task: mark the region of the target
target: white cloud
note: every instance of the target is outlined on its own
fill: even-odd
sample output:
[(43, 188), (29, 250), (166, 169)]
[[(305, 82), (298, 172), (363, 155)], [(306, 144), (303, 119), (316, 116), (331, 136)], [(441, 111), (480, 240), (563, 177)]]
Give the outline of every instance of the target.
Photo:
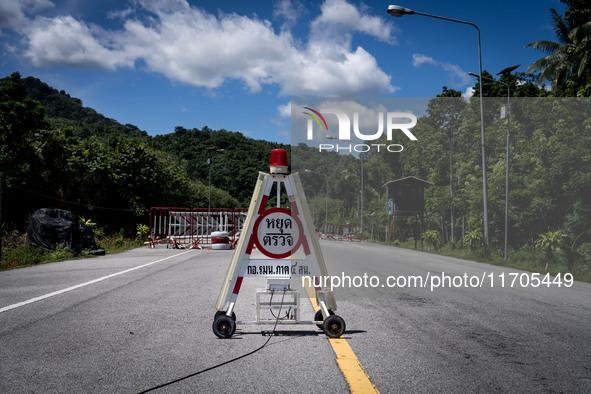
[[(379, 67), (375, 58), (362, 47), (351, 48), (351, 38), (354, 33), (362, 33), (391, 44), (396, 43), (393, 24), (380, 17), (375, 17), (343, 0), (326, 0), (321, 7), (321, 13), (310, 25), (310, 39), (303, 43), (295, 39), (285, 26), (277, 33), (269, 21), (235, 14), (211, 14), (202, 9), (192, 6), (185, 0), (139, 0), (132, 3), (138, 8), (109, 13), (110, 18), (123, 18), (123, 28), (116, 31), (108, 31), (68, 16), (33, 19), (24, 33), (29, 44), (26, 54), (35, 66), (45, 66), (57, 64), (78, 67), (91, 67), (113, 70), (120, 67), (134, 67), (138, 60), (144, 61), (147, 71), (160, 73), (174, 81), (215, 90), (230, 80), (240, 80), (250, 92), (259, 92), (264, 85), (278, 85), (283, 95), (351, 95), (390, 92), (397, 90), (390, 83), (391, 78)], [(304, 11), (296, 1), (283, 0), (275, 6), (275, 17), (300, 16)], [(334, 14), (338, 8), (338, 17)]]
[(277, 116), (268, 120), (277, 127), (277, 135), (281, 137), (286, 141), (290, 141), (291, 130), (290, 132), (291, 101), (277, 107)]
[(278, 106), (277, 109), (278, 113), (280, 118), (290, 118), (291, 116), (291, 102), (287, 102), (286, 104)]
[(370, 35), (384, 42), (394, 44), (398, 43), (394, 35), (395, 25), (390, 21), (388, 21), (384, 18), (367, 15), (353, 5), (344, 0), (326, 0), (321, 7), (321, 14), (312, 22), (311, 29), (311, 34), (314, 39), (329, 37), (334, 40), (337, 39), (349, 41), (353, 32), (360, 32)]
[(280, 18), (284, 20), (283, 28), (288, 29), (292, 27), (297, 23), (298, 19), (307, 13), (307, 11), (303, 3), (297, 0), (280, 0), (275, 3), (273, 7), (273, 16), (276, 18)]
[(259, 91), (262, 83), (272, 82), (271, 69), (288, 55), (285, 48), (289, 48), (291, 39), (289, 34), (275, 34), (267, 22), (232, 14), (219, 19), (199, 9), (187, 7), (171, 11), (156, 7), (151, 9), (159, 17), (155, 26), (149, 26), (138, 20), (127, 21), (125, 27), (127, 40), (126, 47), (135, 56), (144, 60), (150, 70), (162, 73), (170, 79), (193, 85), (214, 88), (221, 86), (228, 79), (239, 79), (245, 82), (249, 89), (254, 92)]
[(134, 10), (130, 7), (127, 8), (122, 10), (114, 10), (109, 12), (107, 16), (111, 19), (119, 19), (124, 20), (134, 13)]
[(415, 67), (420, 67), (422, 64), (426, 64), (437, 65), (437, 62), (431, 57), (425, 56), (427, 55), (417, 54), (413, 54), (412, 57), (412, 65)]
[(475, 91), (473, 86), (469, 86), (462, 95), (462, 97), (467, 98), (469, 98), (473, 96)]
[(18, 30), (20, 30), (23, 25), (29, 20), (25, 14), (35, 12), (47, 8), (54, 7), (54, 4), (48, 0), (0, 0), (0, 28), (6, 26)]
[(460, 82), (460, 87), (473, 82), (469, 76), (469, 74), (461, 69), (458, 65), (447, 63), (442, 63), (441, 66), (444, 70), (449, 72), (449, 73), (454, 79), (454, 80)]
[(76, 20), (70, 16), (51, 18), (36, 18), (26, 31), (29, 47), (25, 54), (35, 66), (44, 66), (52, 64), (65, 64), (76, 67), (82, 67), (114, 69), (120, 66), (133, 66), (133, 60), (122, 49), (110, 48), (111, 44), (102, 39), (106, 36), (102, 30), (96, 27), (89, 26)]
[(374, 57), (359, 46), (354, 52), (336, 48), (328, 48), (324, 51), (321, 45), (309, 47), (305, 52), (292, 53), (292, 61), (286, 62), (285, 67), (280, 73), (282, 90), (282, 94), (342, 96), (373, 93), (382, 91), (393, 92), (397, 89), (391, 86), (390, 77), (379, 68)]
[(445, 62), (441, 62), (437, 61), (431, 57), (427, 56), (423, 54), (412, 54), (412, 65), (417, 68), (425, 64), (431, 65), (436, 67), (440, 67), (444, 70), (447, 71), (450, 77), (450, 84), (457, 86), (465, 86), (472, 83), (472, 81), (469, 76), (467, 72), (464, 71), (457, 65)]

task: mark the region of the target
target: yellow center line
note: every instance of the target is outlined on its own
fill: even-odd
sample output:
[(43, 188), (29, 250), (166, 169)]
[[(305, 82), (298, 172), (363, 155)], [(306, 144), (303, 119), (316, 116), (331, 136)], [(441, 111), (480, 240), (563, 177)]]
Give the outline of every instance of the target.
[[(342, 337), (338, 338), (328, 338), (331, 345), (336, 356), (336, 360), (349, 386), (352, 393), (379, 393), (378, 389), (373, 385), (363, 367), (345, 338)], [(321, 308), (317, 305), (315, 289), (309, 286), (304, 286), (315, 312)]]

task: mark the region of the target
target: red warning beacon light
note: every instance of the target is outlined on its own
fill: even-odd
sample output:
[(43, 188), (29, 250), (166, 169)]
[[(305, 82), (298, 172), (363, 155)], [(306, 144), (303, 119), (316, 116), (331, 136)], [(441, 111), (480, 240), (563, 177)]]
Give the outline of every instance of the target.
[(275, 149), (271, 151), (270, 168), (270, 174), (288, 174), (288, 164), (287, 151), (284, 149)]

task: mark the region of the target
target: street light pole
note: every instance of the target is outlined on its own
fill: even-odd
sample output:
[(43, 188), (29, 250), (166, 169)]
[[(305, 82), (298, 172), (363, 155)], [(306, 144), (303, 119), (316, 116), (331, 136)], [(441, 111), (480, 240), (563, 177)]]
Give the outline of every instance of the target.
[(364, 157), (363, 153), (360, 153), (361, 165), (361, 205), (360, 209), (361, 213), (360, 218), (361, 235), (361, 239), (363, 242), (364, 232), (364, 222), (363, 218), (364, 214)]
[(311, 170), (305, 169), (305, 172), (312, 173), (319, 175), (324, 176), (326, 181), (325, 202), (325, 221), (324, 232), (327, 233), (328, 219), (328, 176), (324, 174), (316, 172)]
[[(508, 250), (508, 215), (509, 193), (509, 180), (510, 150), (510, 111), (507, 116), (507, 122), (506, 155), (506, 180), (505, 184), (506, 188), (505, 198), (504, 239), (504, 260), (507, 264)], [(490, 81), (504, 84), (507, 88), (507, 106), (510, 110), (510, 85), (504, 82), (492, 79), (493, 78), (481, 77)], [(469, 75), (473, 76), (478, 77), (478, 75), (470, 72)], [(482, 90), (482, 83), (481, 88)]]
[(209, 166), (209, 184), (208, 201), (208, 209), (211, 209), (211, 157), (212, 156), (208, 157), (207, 163)]
[(401, 6), (393, 5), (389, 5), (387, 12), (394, 17), (401, 17), (404, 15), (410, 15), (414, 14), (465, 24), (473, 26), (477, 30), (478, 44), (479, 71), (480, 87), (481, 87), (480, 94), (481, 138), (482, 166), (483, 201), (485, 252), (487, 258), (490, 258), (489, 222), (488, 215), (487, 175), (486, 170), (486, 154), (485, 143), (484, 120), (483, 108), (482, 69), (481, 46), (480, 31), (477, 25), (471, 22), (470, 22), (418, 12)]

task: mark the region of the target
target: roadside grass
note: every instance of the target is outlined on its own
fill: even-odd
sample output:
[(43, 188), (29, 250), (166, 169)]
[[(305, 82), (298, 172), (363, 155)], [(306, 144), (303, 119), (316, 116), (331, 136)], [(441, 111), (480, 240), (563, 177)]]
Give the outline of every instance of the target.
[[(54, 251), (48, 252), (38, 248), (27, 242), (25, 234), (12, 233), (2, 238), (2, 255), (0, 261), (0, 271), (59, 261), (95, 257), (88, 251), (83, 251), (78, 256), (71, 252), (63, 245), (58, 246)], [(143, 246), (143, 242), (133, 239), (124, 237), (122, 232), (106, 235), (100, 230), (96, 232), (95, 237), (97, 248), (104, 249), (106, 254), (113, 254)]]
[(478, 251), (474, 251), (460, 245), (447, 244), (441, 247), (437, 251), (433, 248), (427, 248), (426, 243), (422, 249), (419, 242), (416, 250), (413, 239), (410, 239), (404, 242), (386, 242), (373, 241), (381, 244), (395, 247), (399, 247), (435, 254), (451, 257), (475, 261), (518, 269), (526, 271), (539, 273), (544, 275), (548, 272), (553, 277), (559, 274), (563, 275), (570, 272), (573, 276), (574, 280), (591, 283), (591, 262), (578, 261), (574, 265), (572, 270), (569, 270), (567, 264), (564, 254), (558, 254), (556, 262), (548, 266), (548, 271), (545, 270), (546, 262), (543, 252), (539, 251), (532, 247), (525, 246), (518, 250), (508, 250), (508, 255), (507, 262), (504, 261), (504, 251), (501, 249), (492, 249), (490, 259), (486, 258), (483, 252)]

